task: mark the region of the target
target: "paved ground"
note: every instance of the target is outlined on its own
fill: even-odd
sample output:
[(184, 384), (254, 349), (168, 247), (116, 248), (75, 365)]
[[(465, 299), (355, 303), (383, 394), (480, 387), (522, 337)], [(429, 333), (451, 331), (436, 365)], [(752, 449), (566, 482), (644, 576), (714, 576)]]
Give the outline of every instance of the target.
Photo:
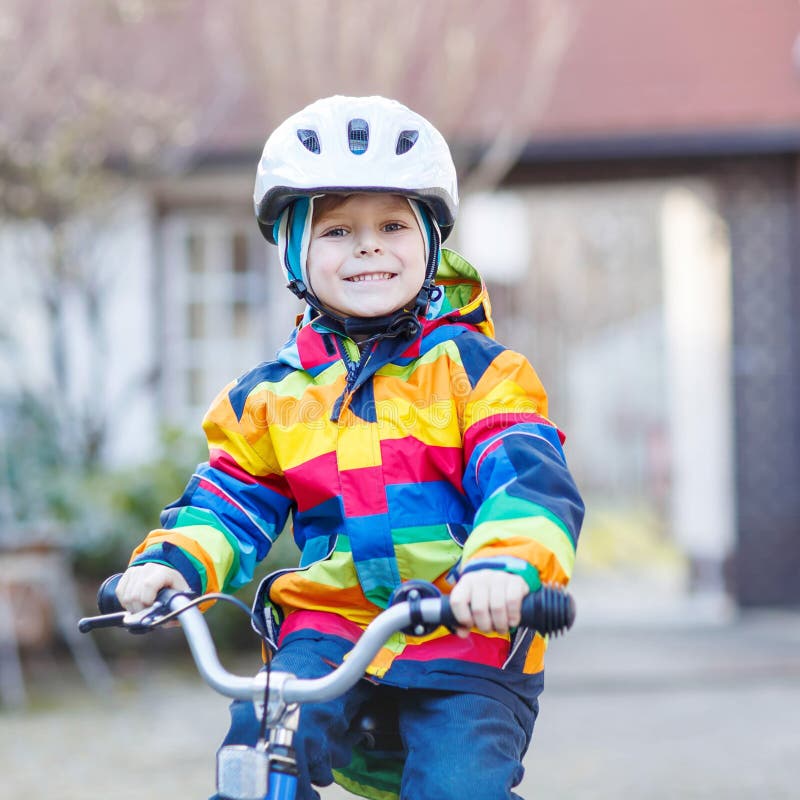
[[(548, 684), (521, 794), (527, 800), (608, 800), (620, 798), (708, 798), (789, 800), (800, 795), (800, 613), (766, 613), (727, 618), (697, 613), (689, 623), (685, 615), (664, 616), (655, 628), (634, 618), (586, 618), (567, 637), (553, 641), (548, 658)], [(0, 712), (0, 769), (3, 775), (3, 798), (78, 800), (169, 798), (192, 800), (207, 797), (213, 783), (213, 756), (220, 733), (226, 729), (226, 704), (202, 686), (195, 674), (161, 666), (154, 675), (132, 665), (118, 674), (118, 688), (110, 698), (90, 693), (68, 666), (35, 675), (35, 705), (26, 712)], [(339, 800), (351, 796), (336, 789), (323, 792), (323, 800)]]
[[(671, 628), (656, 632), (633, 629), (576, 631), (574, 638), (556, 643), (552, 648), (549, 669), (550, 678), (535, 741), (527, 764), (530, 790), (522, 793), (525, 798), (738, 798), (795, 798), (800, 796), (800, 726), (796, 718), (800, 707), (800, 615), (761, 615), (721, 627)], [(536, 776), (543, 774), (541, 791), (536, 786)]]

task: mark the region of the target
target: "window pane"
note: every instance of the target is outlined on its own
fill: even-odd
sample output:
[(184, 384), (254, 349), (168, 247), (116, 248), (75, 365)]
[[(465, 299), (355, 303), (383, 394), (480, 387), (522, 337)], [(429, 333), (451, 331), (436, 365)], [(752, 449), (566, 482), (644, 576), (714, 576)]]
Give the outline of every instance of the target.
[(199, 406), (208, 402), (208, 398), (205, 395), (203, 385), (203, 373), (201, 369), (197, 368), (190, 368), (186, 370), (186, 393), (188, 406)]
[(201, 339), (205, 337), (206, 333), (206, 308), (204, 304), (195, 302), (187, 303), (186, 309), (187, 317), (187, 335), (189, 339)]
[(248, 236), (240, 231), (233, 234), (232, 239), (232, 249), (231, 258), (232, 268), (235, 273), (246, 273), (249, 269)]
[(187, 259), (190, 273), (200, 274), (205, 272), (206, 265), (205, 242), (203, 238), (197, 233), (189, 233), (186, 238)]
[(248, 303), (240, 301), (235, 301), (232, 307), (232, 324), (234, 337), (239, 338), (245, 338), (250, 335), (250, 308)]

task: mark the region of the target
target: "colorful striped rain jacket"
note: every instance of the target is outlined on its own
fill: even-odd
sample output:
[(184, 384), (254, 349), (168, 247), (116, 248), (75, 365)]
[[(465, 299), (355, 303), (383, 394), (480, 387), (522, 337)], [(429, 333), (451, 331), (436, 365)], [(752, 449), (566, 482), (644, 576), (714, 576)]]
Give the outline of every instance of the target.
[[(260, 588), (278, 639), (334, 636), (354, 641), (403, 580), (428, 579), (447, 593), (460, 566), (476, 558), (516, 555), (538, 568), (542, 581), (565, 584), (570, 577), (584, 507), (565, 463), (560, 432), (547, 418), (546, 394), (528, 360), (494, 341), (488, 296), (477, 272), (460, 256), (444, 249), (436, 281), (443, 291), (415, 340), (383, 339), (364, 350), (307, 317), (273, 361), (258, 366), (221, 391), (204, 420), (211, 458), (196, 471), (183, 496), (162, 513), (162, 529), (151, 532), (134, 553), (133, 562), (156, 561), (178, 568), (196, 591), (232, 591), (247, 583), (292, 514), (294, 536), (303, 556), (299, 567), (269, 575)], [(374, 660), (368, 672), (386, 683), (409, 687), (453, 687), (453, 683), (530, 706), (540, 690), (545, 641), (520, 630), (512, 642), (507, 635), (474, 633), (464, 640), (442, 629), (421, 637), (397, 634)]]

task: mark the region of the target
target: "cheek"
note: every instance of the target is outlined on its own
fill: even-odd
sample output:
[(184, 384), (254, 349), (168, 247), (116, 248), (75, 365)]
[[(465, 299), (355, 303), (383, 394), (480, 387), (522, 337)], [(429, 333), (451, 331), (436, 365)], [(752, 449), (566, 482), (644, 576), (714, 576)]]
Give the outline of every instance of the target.
[(330, 248), (318, 245), (315, 247), (313, 243), (309, 248), (306, 264), (306, 273), (309, 279), (313, 282), (314, 279), (321, 281), (326, 280), (331, 274), (335, 273), (336, 265), (334, 254), (330, 253)]
[(420, 285), (424, 279), (426, 270), (425, 248), (420, 236), (420, 238), (411, 252), (409, 254), (409, 263), (414, 265), (413, 271), (414, 277), (419, 276)]
[(426, 265), (423, 257), (421, 255), (412, 262), (414, 264), (413, 268), (409, 271), (409, 275), (411, 282), (415, 283), (420, 286), (421, 286), (425, 278), (426, 270)]

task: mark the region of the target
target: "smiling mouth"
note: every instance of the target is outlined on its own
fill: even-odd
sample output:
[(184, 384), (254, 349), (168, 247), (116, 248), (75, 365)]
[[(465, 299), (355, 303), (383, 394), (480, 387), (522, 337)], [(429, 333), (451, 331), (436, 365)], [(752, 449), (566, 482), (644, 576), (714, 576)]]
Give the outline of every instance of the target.
[(361, 274), (346, 278), (347, 281), (352, 282), (362, 282), (380, 280), (387, 280), (396, 276), (392, 273), (384, 272), (376, 273)]

